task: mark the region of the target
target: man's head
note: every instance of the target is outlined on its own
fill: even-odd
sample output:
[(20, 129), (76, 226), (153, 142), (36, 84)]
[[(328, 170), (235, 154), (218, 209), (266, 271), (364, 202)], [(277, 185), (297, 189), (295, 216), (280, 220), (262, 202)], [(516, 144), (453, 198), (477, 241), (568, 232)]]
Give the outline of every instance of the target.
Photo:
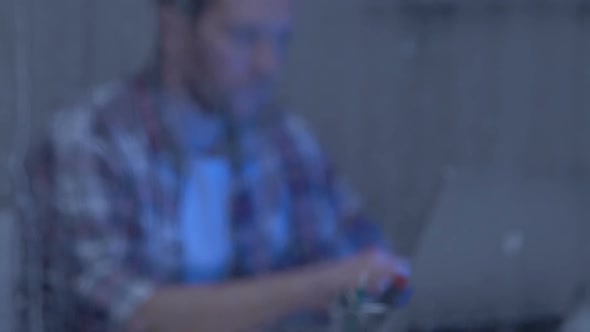
[(283, 66), (285, 54), (291, 31), (292, 0), (159, 0), (161, 47), (165, 70), (173, 71), (177, 86), (194, 95), (201, 104), (212, 110), (224, 109), (240, 117), (248, 117), (268, 104), (273, 96)]

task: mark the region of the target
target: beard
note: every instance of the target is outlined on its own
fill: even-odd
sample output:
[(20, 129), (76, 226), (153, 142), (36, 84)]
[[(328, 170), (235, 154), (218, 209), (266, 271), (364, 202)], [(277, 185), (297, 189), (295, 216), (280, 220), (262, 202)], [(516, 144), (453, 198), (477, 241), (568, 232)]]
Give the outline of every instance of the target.
[(277, 86), (273, 80), (259, 79), (257, 81), (234, 88), (223, 88), (219, 85), (212, 84), (195, 80), (187, 80), (186, 83), (192, 98), (208, 112), (218, 114), (237, 124), (245, 122), (249, 123), (257, 120), (259, 116), (268, 110), (275, 100)]

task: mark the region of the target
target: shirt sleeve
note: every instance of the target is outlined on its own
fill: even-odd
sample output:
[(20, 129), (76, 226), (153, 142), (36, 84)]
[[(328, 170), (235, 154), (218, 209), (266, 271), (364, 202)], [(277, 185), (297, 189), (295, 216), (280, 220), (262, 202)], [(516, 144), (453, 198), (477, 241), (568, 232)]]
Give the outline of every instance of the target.
[(335, 172), (328, 166), (328, 181), (329, 185), (328, 189), (333, 203), (336, 215), (337, 229), (336, 234), (337, 254), (341, 256), (355, 253), (361, 250), (376, 247), (384, 248), (388, 250), (392, 250), (391, 241), (387, 238), (380, 224), (375, 220), (369, 217), (356, 193), (352, 190), (344, 179), (336, 174), (329, 174)]
[[(138, 235), (138, 218), (132, 184), (124, 179), (124, 172), (108, 139), (98, 134), (89, 113), (80, 111), (59, 117), (43, 148), (34, 155), (29, 165), (32, 201), (37, 211), (35, 221), (42, 235), (40, 240), (44, 269), (44, 283), (57, 298), (48, 299), (44, 305), (60, 307), (59, 315), (76, 315), (65, 320), (77, 319), (77, 323), (68, 324), (87, 326), (94, 331), (97, 319), (109, 331), (120, 331), (139, 307), (152, 295), (155, 285), (135, 268), (139, 263), (130, 258), (130, 249)], [(58, 308), (44, 308), (55, 312)]]
[[(323, 213), (324, 217), (319, 218), (317, 222), (324, 225), (319, 225), (320, 229), (331, 229), (331, 237), (319, 237), (326, 242), (318, 246), (326, 251), (324, 255), (330, 257), (344, 257), (372, 247), (381, 247), (391, 251), (392, 245), (376, 221), (368, 217), (359, 195), (352, 189), (344, 178), (336, 172), (333, 165), (320, 145), (305, 123), (298, 117), (289, 114), (287, 118), (287, 131), (297, 151), (298, 158), (302, 159), (305, 176), (309, 179), (309, 189), (316, 192), (309, 194), (317, 199), (327, 202), (329, 213)], [(321, 202), (318, 206), (322, 206)]]

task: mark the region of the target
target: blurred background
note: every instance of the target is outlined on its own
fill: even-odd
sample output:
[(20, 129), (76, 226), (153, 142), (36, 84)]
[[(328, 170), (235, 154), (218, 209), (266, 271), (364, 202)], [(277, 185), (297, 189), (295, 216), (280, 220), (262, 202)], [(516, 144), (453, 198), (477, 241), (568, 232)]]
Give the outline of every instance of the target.
[[(590, 315), (590, 235), (590, 1), (575, 0), (300, 0), (293, 46), (283, 92), (285, 99), (307, 118), (343, 172), (363, 195), (373, 215), (381, 220), (400, 252), (413, 258), (416, 295), (410, 307), (393, 315), (387, 331), (559, 331), (590, 331), (583, 323)], [(16, 254), (13, 182), (23, 154), (55, 110), (71, 104), (97, 85), (132, 74), (151, 57), (155, 35), (153, 2), (148, 0), (52, 0), (0, 0), (0, 286), (0, 331), (12, 331), (10, 281), (15, 272)]]

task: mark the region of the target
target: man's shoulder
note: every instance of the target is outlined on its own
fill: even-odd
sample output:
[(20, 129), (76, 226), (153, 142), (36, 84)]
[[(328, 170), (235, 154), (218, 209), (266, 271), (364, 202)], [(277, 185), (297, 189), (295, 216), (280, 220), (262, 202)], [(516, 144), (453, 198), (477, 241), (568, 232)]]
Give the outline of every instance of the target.
[[(287, 144), (296, 149), (300, 155), (309, 158), (320, 158), (323, 154), (322, 149), (312, 129), (312, 126), (306, 121), (302, 115), (295, 111), (288, 109), (284, 109), (279, 112), (274, 121), (276, 130), (286, 141), (282, 144)], [(278, 140), (279, 145), (281, 140)]]
[(46, 132), (48, 141), (63, 148), (74, 145), (79, 146), (84, 143), (99, 139), (106, 139), (113, 130), (130, 130), (139, 123), (134, 120), (136, 107), (132, 94), (132, 90), (130, 81), (121, 80), (108, 83), (95, 88), (75, 102), (57, 111), (52, 118)]

